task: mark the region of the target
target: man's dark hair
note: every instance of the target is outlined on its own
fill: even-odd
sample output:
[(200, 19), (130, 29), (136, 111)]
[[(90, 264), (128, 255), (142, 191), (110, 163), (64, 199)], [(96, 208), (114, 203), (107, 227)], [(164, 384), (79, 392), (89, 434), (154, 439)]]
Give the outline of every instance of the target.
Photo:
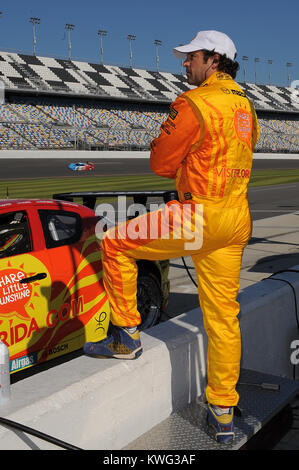
[[(228, 58), (224, 55), (220, 55), (218, 66), (218, 71), (220, 71), (228, 74), (234, 79), (236, 76), (237, 72), (239, 69), (239, 63)], [(204, 61), (207, 62), (207, 60), (211, 57), (215, 55), (214, 51), (203, 50), (204, 57)]]

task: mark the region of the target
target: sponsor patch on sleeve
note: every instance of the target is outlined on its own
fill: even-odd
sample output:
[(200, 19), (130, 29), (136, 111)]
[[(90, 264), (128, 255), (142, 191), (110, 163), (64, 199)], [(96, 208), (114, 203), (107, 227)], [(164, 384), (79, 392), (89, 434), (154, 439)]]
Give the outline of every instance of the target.
[(170, 108), (169, 116), (173, 121), (176, 117), (178, 113), (178, 111), (173, 107)]

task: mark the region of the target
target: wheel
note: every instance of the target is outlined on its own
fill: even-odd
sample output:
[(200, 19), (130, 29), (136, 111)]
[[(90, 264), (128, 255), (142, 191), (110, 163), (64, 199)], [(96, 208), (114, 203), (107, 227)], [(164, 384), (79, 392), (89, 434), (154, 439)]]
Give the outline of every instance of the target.
[(137, 307), (139, 312), (141, 316), (142, 321), (138, 329), (143, 330), (157, 324), (160, 318), (161, 313), (162, 295), (161, 290), (158, 279), (151, 273), (149, 271), (148, 273), (144, 272), (138, 275), (137, 286)]

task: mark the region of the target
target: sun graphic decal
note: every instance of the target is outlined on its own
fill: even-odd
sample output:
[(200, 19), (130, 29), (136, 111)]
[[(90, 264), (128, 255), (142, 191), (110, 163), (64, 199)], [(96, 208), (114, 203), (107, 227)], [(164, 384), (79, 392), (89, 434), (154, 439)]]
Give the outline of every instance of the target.
[[(108, 328), (110, 313), (108, 300), (102, 284), (101, 261), (97, 251), (89, 249), (94, 239), (88, 239), (84, 245), (75, 250), (71, 265), (64, 264), (64, 272), (59, 271), (54, 252), (48, 253), (46, 249), (34, 254), (28, 253), (0, 259), (0, 339), (6, 344), (9, 349), (11, 372), (19, 370), (69, 352), (79, 349), (85, 341), (94, 340), (105, 337)], [(27, 278), (42, 274), (40, 280), (27, 281)], [(60, 259), (62, 254), (60, 249)]]
[(19, 283), (23, 279), (32, 276), (40, 272), (46, 272), (47, 276), (50, 276), (43, 263), (36, 258), (30, 255), (22, 255), (22, 257), (16, 256), (9, 259), (1, 260), (0, 267), (0, 319), (16, 316), (23, 320), (30, 320), (35, 310), (48, 300), (41, 298), (40, 286), (40, 282), (36, 281), (32, 283)]
[[(10, 349), (10, 358), (18, 351), (19, 345), (23, 351), (34, 334), (34, 339), (41, 332), (42, 318), (47, 310), (48, 306), (47, 290), (51, 280), (50, 274), (42, 261), (30, 254), (22, 254), (0, 260), (0, 338)], [(42, 272), (46, 274), (46, 279), (41, 281), (36, 281), (29, 283), (21, 283), (20, 281), (28, 277), (33, 276)]]

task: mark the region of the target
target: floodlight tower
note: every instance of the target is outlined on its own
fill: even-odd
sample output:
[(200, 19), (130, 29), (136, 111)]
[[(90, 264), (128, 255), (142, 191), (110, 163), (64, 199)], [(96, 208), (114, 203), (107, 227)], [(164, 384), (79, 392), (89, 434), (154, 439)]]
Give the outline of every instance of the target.
[(70, 31), (75, 29), (75, 25), (71, 24), (66, 24), (65, 27), (66, 31), (67, 29), (68, 37), (68, 46), (69, 56), (69, 60), (71, 60), (71, 42)]
[(156, 71), (159, 72), (159, 60), (158, 47), (162, 45), (162, 41), (157, 39), (154, 42), (155, 47), (156, 45)]
[(248, 61), (248, 56), (242, 56), (243, 64), (244, 81), (245, 84), (246, 82), (246, 74), (245, 61)]
[(33, 53), (35, 57), (36, 55), (36, 42), (37, 44), (36, 35), (36, 25), (39, 24), (40, 24), (40, 18), (35, 17), (31, 17), (29, 21), (32, 23), (33, 31)]
[(287, 76), (288, 88), (290, 85), (290, 77), (289, 68), (292, 67), (292, 63), (288, 62), (286, 63), (287, 71)]
[(102, 38), (106, 36), (107, 36), (107, 31), (103, 30), (98, 30), (98, 34), (100, 37), (100, 54), (101, 58), (100, 62), (103, 66), (103, 40)]
[(130, 68), (132, 68), (133, 57), (132, 52), (132, 41), (136, 39), (136, 35), (130, 34), (129, 34), (127, 38), (129, 41), (130, 58)]
[(273, 63), (273, 60), (272, 59), (268, 59), (268, 61), (267, 61), (269, 66), (268, 73), (268, 80), (270, 86), (271, 84), (271, 72), (270, 67)]
[(255, 59), (254, 57), (255, 68), (255, 72), (254, 70), (255, 76), (255, 84), (257, 84), (257, 72), (256, 65), (259, 61), (260, 63), (260, 59), (256, 57)]

